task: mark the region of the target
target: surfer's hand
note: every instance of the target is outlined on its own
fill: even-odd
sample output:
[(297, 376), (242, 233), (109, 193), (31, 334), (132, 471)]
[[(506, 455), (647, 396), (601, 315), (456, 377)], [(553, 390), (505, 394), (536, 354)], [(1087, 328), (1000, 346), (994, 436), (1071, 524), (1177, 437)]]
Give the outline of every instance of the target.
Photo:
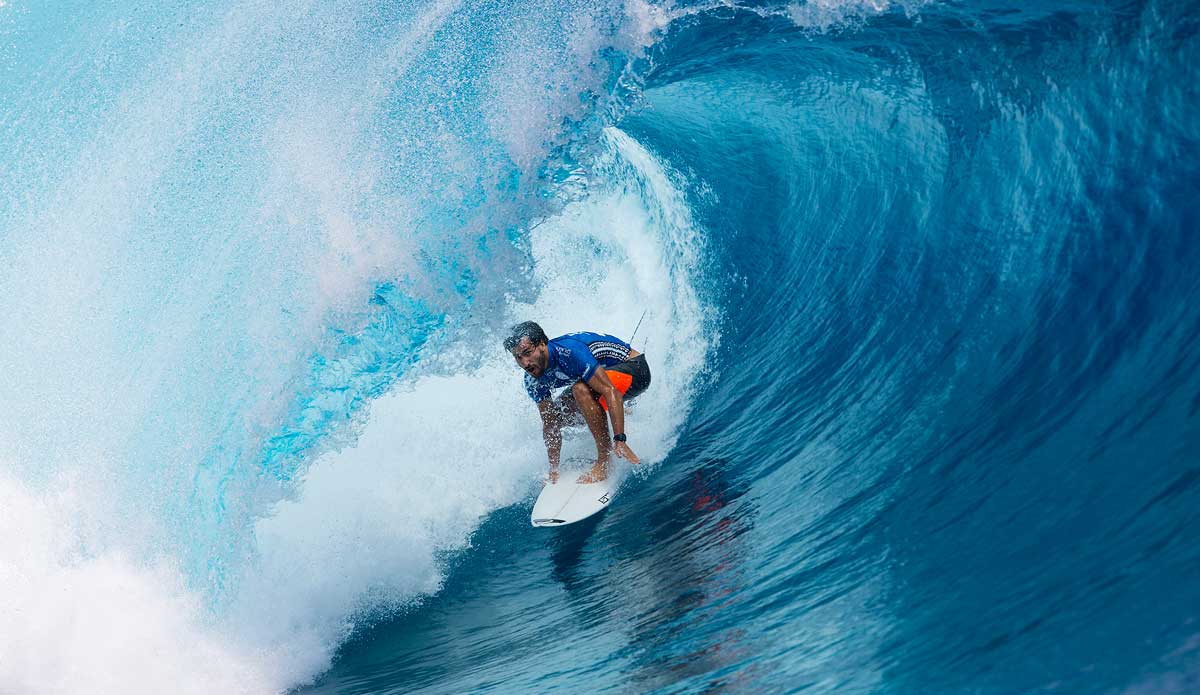
[(633, 464), (640, 464), (640, 459), (631, 449), (626, 442), (614, 442), (614, 450), (617, 455), (629, 461)]

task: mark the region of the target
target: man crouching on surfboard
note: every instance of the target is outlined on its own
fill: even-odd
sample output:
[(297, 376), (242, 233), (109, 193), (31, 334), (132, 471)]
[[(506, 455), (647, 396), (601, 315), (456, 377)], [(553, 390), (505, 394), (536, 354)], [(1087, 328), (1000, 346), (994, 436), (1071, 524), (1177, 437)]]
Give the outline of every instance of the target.
[[(538, 407), (543, 422), (543, 437), (548, 453), (551, 483), (557, 483), (562, 440), (561, 427), (586, 422), (596, 442), (597, 458), (590, 472), (580, 478), (579, 483), (594, 483), (608, 476), (608, 462), (613, 452), (637, 465), (640, 460), (628, 445), (624, 424), (624, 401), (636, 397), (650, 385), (651, 375), (645, 357), (625, 342), (611, 335), (583, 332), (569, 334), (550, 340), (536, 322), (528, 321), (514, 326), (504, 345), (525, 372), (524, 380), (526, 391)], [(552, 398), (552, 389), (570, 385), (558, 398)], [(612, 421), (613, 435), (610, 440), (608, 420)]]

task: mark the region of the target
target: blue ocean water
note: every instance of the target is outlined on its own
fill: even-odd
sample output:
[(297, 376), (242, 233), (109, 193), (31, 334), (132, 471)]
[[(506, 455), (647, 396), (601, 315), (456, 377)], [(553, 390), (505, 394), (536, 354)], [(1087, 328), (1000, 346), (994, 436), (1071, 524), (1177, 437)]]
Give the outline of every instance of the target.
[[(1200, 5), (1184, 2), (728, 2), (422, 1), (53, 3), (0, 0), (0, 672), (0, 693), (800, 692), (831, 693), (1200, 693), (1200, 115)], [(552, 334), (590, 329), (628, 336), (648, 357), (655, 383), (629, 412), (630, 443), (645, 461), (604, 516), (573, 529), (531, 529), (527, 517), (545, 468), (537, 418), (499, 341), (509, 324), (535, 318)], [(566, 454), (585, 458), (590, 437), (570, 434)]]

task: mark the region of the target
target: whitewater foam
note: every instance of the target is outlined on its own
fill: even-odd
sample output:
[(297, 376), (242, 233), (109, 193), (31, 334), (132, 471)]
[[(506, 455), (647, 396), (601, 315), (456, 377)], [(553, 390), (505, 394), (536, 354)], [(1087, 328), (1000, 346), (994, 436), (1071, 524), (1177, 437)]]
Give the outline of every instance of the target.
[(188, 587), (180, 570), (166, 557), (150, 562), (138, 561), (119, 548), (91, 556), (80, 551), (80, 539), (89, 533), (80, 521), (105, 505), (68, 486), (55, 492), (36, 494), (19, 483), (0, 476), (0, 546), (6, 550), (0, 570), (0, 692), (25, 693), (209, 693), (261, 693), (277, 691), (280, 683), (265, 678), (254, 655), (240, 650), (208, 624), (204, 605)]

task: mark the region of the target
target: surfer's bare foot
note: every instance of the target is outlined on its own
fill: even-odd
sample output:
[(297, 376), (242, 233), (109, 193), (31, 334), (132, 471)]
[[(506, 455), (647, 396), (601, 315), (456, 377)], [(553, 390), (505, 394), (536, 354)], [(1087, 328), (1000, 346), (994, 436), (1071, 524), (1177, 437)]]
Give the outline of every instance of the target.
[(548, 479), (550, 484), (554, 484), (558, 482), (559, 475), (557, 466), (555, 466), (550, 468), (549, 475)]
[(607, 477), (608, 471), (608, 461), (597, 461), (589, 472), (581, 476), (577, 481), (579, 484), (590, 484), (602, 481)]

